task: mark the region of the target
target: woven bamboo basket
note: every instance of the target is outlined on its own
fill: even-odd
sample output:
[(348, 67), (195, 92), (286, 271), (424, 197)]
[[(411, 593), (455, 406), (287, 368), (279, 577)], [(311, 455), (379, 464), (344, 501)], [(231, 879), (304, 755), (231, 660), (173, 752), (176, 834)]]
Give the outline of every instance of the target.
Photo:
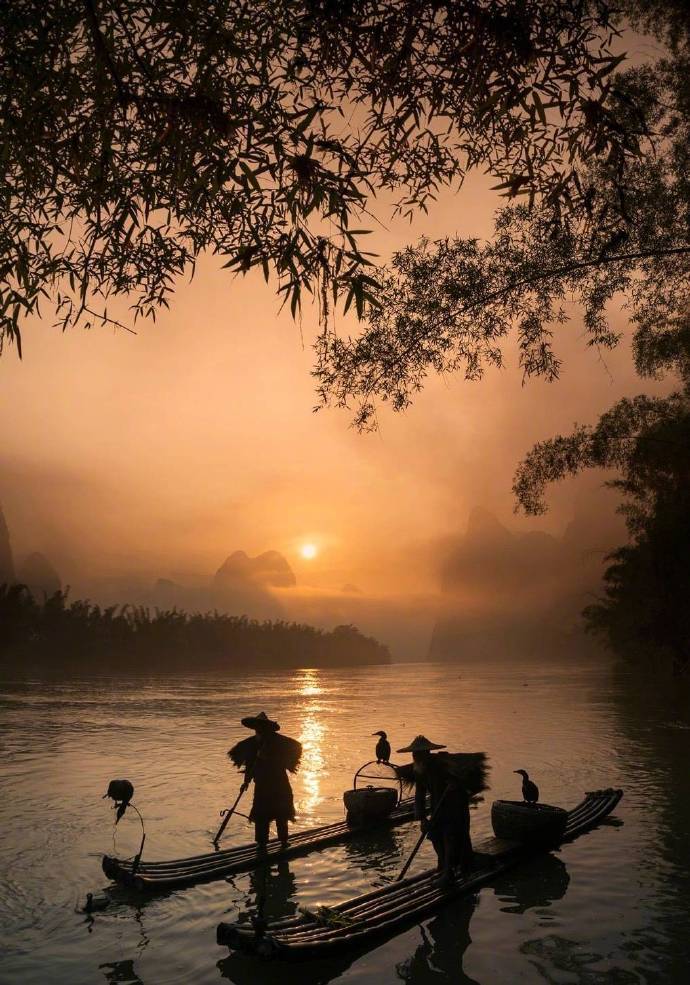
[(387, 816), (396, 807), (398, 799), (397, 790), (386, 787), (370, 787), (349, 790), (344, 793), (343, 798), (347, 814), (348, 823), (360, 824)]
[(495, 836), (502, 839), (541, 844), (560, 841), (567, 824), (567, 812), (561, 808), (545, 804), (529, 804), (522, 802), (500, 800), (493, 802), (491, 816)]

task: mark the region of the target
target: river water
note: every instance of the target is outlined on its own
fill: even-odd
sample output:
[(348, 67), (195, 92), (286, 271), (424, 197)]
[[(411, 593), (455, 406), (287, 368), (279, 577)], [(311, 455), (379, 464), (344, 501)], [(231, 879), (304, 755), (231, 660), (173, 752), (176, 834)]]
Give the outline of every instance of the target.
[[(686, 691), (638, 690), (603, 668), (484, 666), (465, 669), (428, 663), (366, 668), (248, 674), (240, 680), (211, 678), (5, 683), (0, 690), (0, 928), (0, 982), (4, 985), (123, 983), (134, 985), (234, 983), (438, 983), (553, 983), (575, 985), (689, 982), (690, 978), (690, 717)], [(246, 733), (238, 719), (263, 709), (281, 721), (283, 731), (304, 743), (303, 766), (294, 781), (299, 830), (342, 818), (342, 791), (350, 787), (354, 770), (372, 756), (375, 729), (387, 729), (395, 749), (420, 732), (454, 750), (486, 750), (492, 760), (491, 790), (473, 816), (474, 838), (490, 833), (490, 800), (520, 796), (515, 768), (527, 768), (540, 785), (542, 801), (572, 807), (588, 789), (615, 786), (626, 790), (616, 818), (557, 852), (515, 870), (481, 891), (366, 953), (303, 965), (272, 965), (230, 955), (215, 944), (215, 924), (253, 911), (257, 886), (251, 873), (139, 902), (123, 897), (89, 918), (76, 911), (88, 891), (102, 892), (107, 883), (100, 869), (100, 852), (113, 852), (113, 813), (102, 796), (110, 778), (131, 778), (147, 830), (146, 854), (151, 860), (206, 852), (222, 807), (233, 800), (239, 784), (224, 752)], [(294, 913), (299, 905), (332, 904), (377, 885), (395, 873), (417, 837), (412, 824), (274, 866), (267, 879), (267, 915)], [(140, 839), (136, 818), (127, 814), (116, 831), (116, 854), (133, 855)], [(246, 820), (233, 818), (223, 846), (252, 839)], [(414, 866), (428, 866), (431, 856), (424, 850)]]

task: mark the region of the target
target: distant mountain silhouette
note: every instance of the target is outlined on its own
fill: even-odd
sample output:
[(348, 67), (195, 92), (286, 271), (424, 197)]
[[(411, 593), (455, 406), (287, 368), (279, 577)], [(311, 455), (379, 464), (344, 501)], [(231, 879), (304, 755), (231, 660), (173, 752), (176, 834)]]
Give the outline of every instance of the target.
[(37, 600), (42, 600), (44, 596), (48, 597), (61, 590), (62, 586), (61, 580), (56, 570), (52, 564), (43, 554), (37, 552), (29, 555), (18, 565), (16, 573), (16, 580), (27, 586)]
[(603, 556), (612, 544), (606, 540), (606, 531), (592, 526), (583, 518), (576, 518), (560, 539), (543, 532), (513, 533), (490, 512), (476, 507), (470, 514), (466, 533), (451, 546), (441, 570), (442, 612), (435, 625), (430, 646), (430, 658), (453, 660), (476, 659), (496, 653), (506, 656), (536, 654), (583, 636), (580, 612), (601, 582)]
[(15, 573), (12, 553), (9, 532), (1, 506), (0, 509), (0, 584), (5, 583), (12, 584), (15, 580)]
[(243, 550), (238, 550), (229, 556), (216, 573), (214, 580), (215, 584), (223, 586), (235, 582), (258, 585), (268, 588), (275, 587), (292, 587), (296, 585), (296, 578), (285, 557), (275, 550), (269, 550), (255, 557), (249, 557)]
[(162, 609), (176, 608), (190, 612), (203, 612), (214, 610), (234, 615), (260, 619), (279, 619), (285, 616), (283, 605), (272, 589), (290, 587), (296, 584), (295, 576), (286, 559), (277, 551), (267, 551), (255, 557), (250, 557), (240, 549), (230, 555), (209, 580), (179, 580), (164, 577), (158, 578), (151, 588), (136, 589), (134, 585), (128, 592), (122, 589), (107, 598), (108, 603), (130, 601)]

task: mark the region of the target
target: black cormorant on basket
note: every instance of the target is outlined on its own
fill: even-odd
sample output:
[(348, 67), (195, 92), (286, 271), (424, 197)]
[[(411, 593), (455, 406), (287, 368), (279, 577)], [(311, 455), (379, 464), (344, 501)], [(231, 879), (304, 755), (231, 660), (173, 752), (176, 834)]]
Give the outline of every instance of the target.
[(387, 733), (383, 730), (372, 733), (372, 735), (380, 737), (376, 745), (375, 750), (376, 759), (377, 763), (383, 763), (387, 764), (390, 762), (391, 746), (387, 739)]
[(539, 790), (536, 784), (530, 780), (527, 771), (521, 769), (513, 771), (517, 774), (522, 775), (523, 779), (522, 784), (522, 793), (525, 802), (529, 804), (536, 804), (539, 799)]

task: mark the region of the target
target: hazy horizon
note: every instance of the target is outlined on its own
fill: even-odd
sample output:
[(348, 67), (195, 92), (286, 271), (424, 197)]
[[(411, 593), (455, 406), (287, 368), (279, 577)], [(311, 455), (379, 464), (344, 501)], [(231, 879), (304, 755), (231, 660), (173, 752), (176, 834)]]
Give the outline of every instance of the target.
[[(137, 335), (103, 328), (59, 334), (47, 316), (25, 332), (23, 362), (10, 350), (1, 361), (3, 442), (0, 496), (16, 557), (37, 551), (47, 555), (75, 596), (107, 597), (106, 583), (148, 583), (160, 578), (192, 583), (209, 579), (230, 553), (241, 548), (251, 555), (274, 549), (285, 555), (299, 583), (286, 614), (324, 624), (359, 613), (363, 629), (418, 648), (442, 601), (439, 591), (443, 553), (463, 536), (472, 507), (483, 506), (515, 532), (538, 530), (561, 536), (574, 517), (591, 520), (601, 552), (620, 542), (621, 523), (601, 475), (587, 474), (550, 491), (548, 515), (534, 519), (515, 515), (510, 483), (515, 467), (534, 442), (581, 423), (592, 422), (618, 398), (641, 390), (626, 341), (605, 356), (585, 346), (579, 314), (557, 332), (554, 345), (564, 361), (562, 379), (552, 384), (539, 380), (523, 385), (514, 350), (507, 349), (507, 369), (489, 371), (481, 383), (468, 383), (458, 377), (432, 378), (407, 413), (380, 412), (378, 433), (358, 435), (345, 412), (325, 409), (314, 415), (311, 342), (318, 328), (314, 310), (306, 309), (300, 323), (279, 310), (272, 288), (257, 274), (233, 280), (214, 258), (205, 257), (191, 283), (180, 284), (170, 311), (137, 327)], [(392, 224), (369, 237), (382, 257), (423, 235), (490, 235), (493, 209), (500, 202), (484, 180), (474, 179), (457, 197), (446, 193), (426, 218)], [(343, 606), (343, 586), (355, 586), (358, 598)], [(356, 320), (338, 318), (338, 330), (357, 331)], [(300, 553), (304, 544), (314, 544), (317, 556), (307, 561)], [(625, 334), (625, 315), (613, 319)]]

